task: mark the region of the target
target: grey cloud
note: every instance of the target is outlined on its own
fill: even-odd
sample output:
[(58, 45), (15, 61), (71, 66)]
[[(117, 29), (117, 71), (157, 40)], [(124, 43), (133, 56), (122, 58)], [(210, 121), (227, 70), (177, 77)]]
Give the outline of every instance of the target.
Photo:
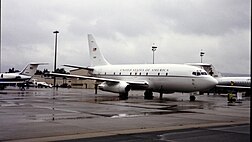
[(222, 35), (227, 33), (231, 33), (235, 29), (250, 29), (250, 21), (251, 17), (250, 12), (250, 1), (224, 0), (213, 1), (209, 0), (203, 0), (199, 1), (195, 0), (189, 1), (163, 1), (154, 5), (154, 12), (156, 12), (156, 15), (160, 15), (163, 22), (172, 28), (174, 32), (178, 32), (188, 34), (195, 34), (218, 35)]

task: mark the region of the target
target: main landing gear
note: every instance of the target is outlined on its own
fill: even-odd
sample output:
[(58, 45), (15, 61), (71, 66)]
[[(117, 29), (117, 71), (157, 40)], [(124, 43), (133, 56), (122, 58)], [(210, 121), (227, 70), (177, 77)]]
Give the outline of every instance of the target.
[(6, 87), (6, 85), (0, 85), (0, 90), (4, 90)]
[(196, 96), (194, 95), (200, 95), (204, 93), (198, 92), (194, 92), (190, 93), (189, 101), (190, 100), (192, 102), (196, 100)]
[[(153, 93), (152, 89), (147, 89), (149, 90), (145, 90), (144, 95), (144, 99), (151, 100), (153, 99)], [(163, 98), (163, 92), (162, 85), (159, 91), (160, 95), (159, 99), (162, 100)]]
[(193, 95), (189, 95), (191, 96), (189, 97), (190, 101), (195, 101), (196, 99), (197, 98)]
[(119, 100), (127, 100), (128, 98), (128, 92), (124, 93), (119, 93)]
[(144, 93), (144, 99), (152, 100), (153, 98), (153, 91), (151, 90), (146, 90)]

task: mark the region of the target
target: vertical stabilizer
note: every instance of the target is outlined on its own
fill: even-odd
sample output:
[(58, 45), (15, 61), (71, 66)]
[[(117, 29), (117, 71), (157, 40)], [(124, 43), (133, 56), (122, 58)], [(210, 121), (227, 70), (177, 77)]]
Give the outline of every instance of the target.
[(96, 43), (95, 39), (94, 38), (91, 34), (88, 34), (88, 37), (89, 51), (91, 63), (91, 66), (98, 66), (105, 65), (109, 65), (109, 64), (105, 58), (104, 57)]
[(20, 74), (23, 75), (32, 76), (36, 73), (38, 65), (43, 64), (45, 63), (39, 63), (41, 64), (37, 63), (32, 63), (28, 64), (25, 68), (25, 69), (22, 70)]

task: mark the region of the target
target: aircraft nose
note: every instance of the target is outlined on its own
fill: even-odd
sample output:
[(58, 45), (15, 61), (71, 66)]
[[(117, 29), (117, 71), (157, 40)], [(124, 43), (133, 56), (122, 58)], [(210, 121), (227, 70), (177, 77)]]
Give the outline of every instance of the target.
[(215, 87), (218, 83), (218, 81), (214, 78), (211, 76), (210, 77), (208, 80), (208, 83), (210, 87)]
[(212, 76), (208, 76), (208, 77), (204, 79), (204, 81), (200, 83), (201, 89), (202, 90), (208, 90), (214, 88), (218, 83), (218, 81), (214, 78)]

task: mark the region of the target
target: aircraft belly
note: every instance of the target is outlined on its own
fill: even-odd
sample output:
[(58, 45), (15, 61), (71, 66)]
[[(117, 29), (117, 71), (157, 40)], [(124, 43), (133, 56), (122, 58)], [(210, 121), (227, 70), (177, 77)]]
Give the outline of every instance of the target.
[[(145, 87), (147, 86), (135, 85), (131, 85), (131, 89), (134, 90), (140, 90), (151, 89), (155, 92), (160, 92), (161, 89), (164, 93), (177, 92), (192, 92), (202, 90), (204, 90), (204, 85), (202, 85), (205, 82), (202, 82), (202, 78), (183, 77), (171, 77), (163, 76), (165, 77), (158, 76), (160, 77), (154, 76), (156, 77), (148, 76), (101, 76), (105, 78), (106, 78), (122, 80), (127, 81), (144, 81), (148, 82), (148, 88)], [(203, 88), (199, 88), (199, 85), (200, 83)]]
[(194, 91), (194, 88), (192, 84), (192, 79), (190, 78), (182, 78), (164, 77), (150, 77), (146, 79), (146, 77), (142, 78), (139, 80), (144, 80), (144, 79), (148, 82), (149, 88), (150, 89), (151, 89), (155, 92), (160, 92), (161, 90), (165, 93), (178, 92), (189, 92)]

